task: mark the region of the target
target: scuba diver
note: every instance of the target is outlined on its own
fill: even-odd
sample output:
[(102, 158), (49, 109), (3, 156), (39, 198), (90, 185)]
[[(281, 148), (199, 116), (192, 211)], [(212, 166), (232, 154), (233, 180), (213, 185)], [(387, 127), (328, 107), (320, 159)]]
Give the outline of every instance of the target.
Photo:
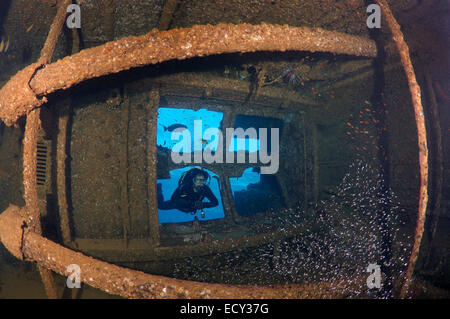
[[(158, 208), (164, 210), (177, 209), (186, 213), (194, 214), (199, 210), (201, 210), (201, 215), (204, 219), (204, 208), (211, 208), (218, 205), (218, 200), (206, 183), (210, 177), (208, 173), (202, 169), (197, 167), (194, 167), (184, 173), (178, 182), (178, 186), (172, 195), (170, 201), (164, 201), (160, 182), (157, 186)], [(207, 198), (210, 202), (203, 202), (203, 198)]]

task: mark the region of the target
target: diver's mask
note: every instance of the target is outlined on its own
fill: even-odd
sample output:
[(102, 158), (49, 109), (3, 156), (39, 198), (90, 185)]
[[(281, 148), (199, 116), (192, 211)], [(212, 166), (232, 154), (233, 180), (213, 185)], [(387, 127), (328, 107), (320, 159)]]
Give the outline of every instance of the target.
[(205, 177), (201, 175), (197, 175), (193, 180), (193, 184), (194, 188), (200, 189), (203, 188), (206, 182), (206, 181)]

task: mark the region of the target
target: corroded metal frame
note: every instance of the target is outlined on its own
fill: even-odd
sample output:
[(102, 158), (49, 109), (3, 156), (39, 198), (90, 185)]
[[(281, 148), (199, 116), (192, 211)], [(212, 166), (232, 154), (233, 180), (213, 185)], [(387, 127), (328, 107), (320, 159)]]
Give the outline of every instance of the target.
[(416, 226), (414, 237), (414, 241), (406, 272), (405, 277), (399, 296), (401, 298), (405, 297), (410, 283), (418, 256), (423, 235), (428, 201), (428, 146), (426, 129), (425, 124), (425, 117), (421, 99), (421, 89), (417, 81), (412, 62), (410, 56), (408, 47), (404, 39), (400, 26), (393, 15), (386, 0), (376, 0), (381, 8), (384, 17), (393, 36), (407, 79), (414, 111), (417, 130), (418, 145), (419, 153), (419, 168), (420, 180), (419, 199)]
[(0, 217), (0, 238), (10, 252), (17, 258), (23, 260), (36, 261), (45, 267), (64, 276), (69, 276), (68, 267), (71, 263), (79, 265), (81, 270), (81, 280), (85, 283), (109, 293), (118, 295), (128, 298), (184, 298), (188, 299), (223, 298), (338, 298), (349, 288), (356, 289), (363, 286), (366, 280), (365, 276), (354, 277), (342, 281), (297, 285), (257, 286), (243, 286), (207, 283), (182, 280), (160, 276), (152, 275), (110, 264), (63, 247), (22, 226), (26, 221), (24, 209), (16, 206), (10, 206)]
[(290, 51), (330, 52), (337, 54), (345, 54), (357, 56), (376, 57), (377, 49), (374, 41), (362, 37), (316, 28), (282, 26), (265, 24), (257, 25), (242, 24), (238, 25), (226, 24), (213, 25), (198, 25), (191, 28), (175, 29), (164, 31), (153, 30), (142, 36), (125, 38), (96, 47), (83, 50), (76, 54), (72, 55), (50, 64), (39, 61), (18, 72), (0, 91), (0, 117), (9, 126), (16, 123), (18, 119), (48, 101), (46, 96), (58, 90), (64, 90), (89, 79), (123, 71), (133, 68), (177, 59), (182, 60), (194, 57), (231, 53), (244, 53), (262, 51)]

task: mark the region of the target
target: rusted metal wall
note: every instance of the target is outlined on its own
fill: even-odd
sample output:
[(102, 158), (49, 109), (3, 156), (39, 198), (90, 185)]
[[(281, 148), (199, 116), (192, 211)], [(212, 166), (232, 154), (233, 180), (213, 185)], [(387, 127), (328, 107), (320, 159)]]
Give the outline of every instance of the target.
[[(376, 56), (376, 50), (372, 42), (364, 39), (320, 30), (310, 30), (306, 28), (295, 28), (264, 25), (257, 26), (243, 25), (236, 26), (220, 25), (214, 27), (210, 26), (199, 26), (188, 29), (172, 30), (165, 33), (154, 31), (139, 38), (129, 38), (85, 51), (40, 69), (45, 62), (41, 61), (18, 73), (0, 92), (0, 115), (8, 125), (15, 124), (20, 116), (28, 115), (30, 126), (35, 115), (39, 113), (32, 110), (46, 102), (45, 96), (59, 89), (65, 89), (89, 78), (100, 76), (137, 66), (160, 62), (169, 59), (183, 59), (188, 57), (230, 52), (251, 52), (261, 50), (295, 50), (328, 51), (358, 55)], [(415, 241), (406, 278), (411, 278), (419, 248), (423, 229), (427, 199), (427, 151), (423, 115), (420, 102), (420, 90), (414, 78), (414, 71), (410, 62), (408, 49), (404, 43), (398, 26), (390, 13), (386, 3), (380, 0), (382, 6), (395, 35), (394, 39), (397, 43), (408, 78), (414, 103), (418, 134), (421, 182), (418, 219)], [(39, 263), (63, 273), (62, 264), (72, 258), (73, 252), (66, 250), (62, 253), (66, 257), (61, 260), (62, 265), (54, 262), (58, 256), (51, 257), (51, 249), (62, 251), (56, 245), (31, 231), (24, 235), (22, 252)], [(163, 286), (155, 285), (157, 291), (161, 290), (165, 297), (168, 287), (176, 290), (176, 284), (167, 286), (170, 279), (165, 278)], [(25, 180), (26, 198), (33, 200), (33, 185)], [(205, 295), (204, 288), (201, 292), (194, 283), (190, 283), (195, 296)], [(91, 273), (95, 273), (95, 269), (89, 269), (90, 260), (82, 263)], [(287, 41), (279, 46), (274, 45), (281, 36)], [(104, 289), (113, 289), (118, 281), (109, 281), (109, 287)], [(211, 286), (216, 296), (222, 296), (216, 286)], [(249, 291), (245, 288), (246, 292), (253, 296), (259, 296), (253, 290)], [(265, 289), (267, 296), (274, 296), (273, 291)], [(163, 48), (157, 55), (154, 50), (156, 46)], [(157, 296), (153, 289), (148, 296)], [(83, 256), (77, 255), (76, 259), (83, 261)], [(284, 290), (281, 286), (274, 295)], [(405, 296), (405, 287), (400, 295)], [(319, 44), (317, 38), (325, 40)], [(27, 212), (33, 207), (27, 205)], [(135, 296), (126, 292), (123, 295)], [(13, 91), (21, 93), (14, 96)], [(301, 37), (302, 45), (297, 42)], [(1, 239), (8, 241), (8, 236)], [(84, 64), (87, 68), (79, 68)], [(24, 165), (26, 170), (29, 165)]]

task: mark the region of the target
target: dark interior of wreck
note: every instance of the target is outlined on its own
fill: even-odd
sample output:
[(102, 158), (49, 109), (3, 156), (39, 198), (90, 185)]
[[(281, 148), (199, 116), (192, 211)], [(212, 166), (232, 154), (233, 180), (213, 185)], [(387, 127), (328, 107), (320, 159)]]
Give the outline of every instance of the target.
[[(386, 283), (381, 292), (349, 290), (343, 297), (395, 297), (412, 248), (418, 210), (420, 187), (418, 134), (408, 81), (390, 31), (383, 20), (381, 29), (369, 29), (366, 24), (368, 2), (361, 0), (280, 1), (158, 0), (151, 1), (77, 0), (81, 8), (82, 28), (73, 30), (64, 26), (56, 46), (51, 62), (130, 36), (142, 36), (154, 28), (162, 31), (218, 23), (259, 25), (263, 23), (325, 29), (361, 37), (376, 42), (377, 57), (305, 51), (230, 53), (161, 62), (86, 80), (66, 90), (59, 90), (46, 96), (49, 101), (41, 106), (37, 148), (37, 189), (43, 236), (70, 249), (113, 264), (157, 275), (210, 283), (250, 285), (299, 284), (338, 280), (348, 276), (365, 275), (367, 266), (375, 261), (382, 265)], [(449, 38), (448, 1), (387, 1), (404, 34), (422, 96), (429, 155), (428, 202), (424, 234), (414, 274), (418, 288), (414, 291), (416, 299), (449, 297), (450, 279), (450, 181), (450, 129), (448, 57)], [(275, 174), (259, 174), (259, 181), (237, 191), (232, 184), (247, 172), (257, 173), (266, 165), (260, 161), (249, 163), (250, 153), (247, 149), (245, 163), (174, 163), (169, 148), (158, 143), (159, 112), (163, 108), (194, 111), (205, 110), (221, 114), (219, 129), (243, 127), (279, 128), (279, 167)], [(38, 60), (58, 7), (56, 0), (6, 0), (0, 6), (0, 88), (19, 71)], [(160, 222), (157, 197), (157, 185), (168, 181), (174, 171), (187, 169), (198, 165), (215, 176), (210, 183), (216, 185), (222, 217), (210, 219), (192, 216), (188, 221)], [(24, 207), (23, 146), (27, 117), (23, 116), (12, 127), (0, 122), (0, 213), (11, 205)], [(27, 278), (39, 278), (36, 263), (18, 261), (0, 244), (0, 297), (9, 298), (7, 286), (27, 286)], [(102, 293), (85, 289), (85, 297)], [(63, 286), (66, 278), (58, 275), (55, 280)], [(174, 117), (174, 123), (182, 123), (182, 119)]]

